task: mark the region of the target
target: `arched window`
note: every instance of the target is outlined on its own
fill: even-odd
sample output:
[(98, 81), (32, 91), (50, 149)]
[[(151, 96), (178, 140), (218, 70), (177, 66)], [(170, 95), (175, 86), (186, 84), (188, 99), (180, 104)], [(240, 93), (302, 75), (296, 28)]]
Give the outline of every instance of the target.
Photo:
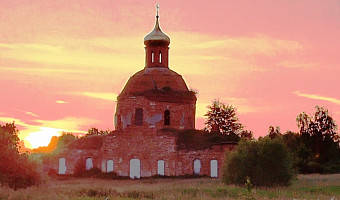
[(159, 63), (162, 63), (162, 55), (160, 51), (159, 54)]
[(154, 63), (154, 52), (152, 52), (151, 57), (151, 62)]
[(195, 159), (194, 162), (194, 173), (195, 175), (199, 175), (200, 174), (201, 166), (201, 161), (199, 159)]
[(165, 172), (165, 164), (164, 160), (158, 160), (157, 163), (157, 175), (165, 176), (163, 175), (165, 175), (164, 170)]
[(211, 160), (210, 163), (210, 176), (213, 177), (217, 177), (218, 175), (218, 161), (216, 160)]
[(135, 125), (140, 126), (142, 126), (143, 122), (143, 109), (141, 108), (136, 108), (135, 113)]
[(87, 158), (86, 161), (86, 170), (89, 170), (93, 168), (93, 165), (92, 158)]
[(169, 110), (165, 110), (164, 113), (164, 125), (170, 125), (170, 111)]

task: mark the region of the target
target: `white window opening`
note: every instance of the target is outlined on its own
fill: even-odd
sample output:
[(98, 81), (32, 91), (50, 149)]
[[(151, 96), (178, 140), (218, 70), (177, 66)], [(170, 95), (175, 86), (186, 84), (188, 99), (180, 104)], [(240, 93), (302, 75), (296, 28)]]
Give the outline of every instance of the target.
[(159, 63), (162, 63), (162, 55), (160, 51), (159, 54)]
[(210, 163), (210, 176), (213, 177), (217, 177), (218, 175), (218, 161), (216, 160), (211, 160)]
[(163, 175), (165, 175), (164, 170), (165, 172), (165, 164), (164, 160), (158, 160), (157, 163), (157, 175), (165, 176)]
[(153, 64), (154, 62), (154, 52), (152, 52), (151, 61)]
[(133, 179), (139, 179), (140, 177), (140, 160), (138, 159), (131, 159), (130, 162), (130, 178)]
[(106, 171), (106, 162), (104, 159), (101, 164), (101, 172), (105, 173)]
[(195, 159), (194, 162), (194, 173), (195, 175), (199, 175), (200, 174), (201, 166), (201, 161), (199, 159)]
[(93, 165), (92, 158), (87, 158), (86, 161), (86, 170), (89, 170), (93, 168)]
[(113, 160), (108, 160), (107, 163), (107, 172), (113, 172), (114, 165)]
[(58, 174), (65, 174), (66, 172), (66, 159), (64, 158), (59, 158), (59, 165)]

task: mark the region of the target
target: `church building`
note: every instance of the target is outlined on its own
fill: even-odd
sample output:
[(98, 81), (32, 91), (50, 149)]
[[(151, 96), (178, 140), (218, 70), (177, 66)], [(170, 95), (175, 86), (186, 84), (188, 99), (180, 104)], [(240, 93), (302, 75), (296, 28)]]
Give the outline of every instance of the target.
[(74, 174), (79, 167), (85, 170), (97, 168), (104, 172), (113, 172), (120, 176), (128, 176), (132, 178), (148, 177), (157, 175), (166, 176), (203, 175), (213, 177), (221, 177), (221, 170), (225, 157), (225, 152), (235, 148), (235, 143), (218, 142), (196, 148), (192, 148), (186, 141), (196, 144), (194, 140), (185, 140), (185, 135), (195, 131), (195, 122), (196, 98), (195, 93), (189, 90), (182, 76), (169, 68), (169, 52), (170, 38), (160, 29), (158, 9), (154, 29), (144, 37), (145, 51), (145, 67), (130, 77), (117, 99), (117, 105), (114, 119), (115, 131), (110, 135), (87, 136), (72, 143), (60, 154), (53, 168), (60, 174)]

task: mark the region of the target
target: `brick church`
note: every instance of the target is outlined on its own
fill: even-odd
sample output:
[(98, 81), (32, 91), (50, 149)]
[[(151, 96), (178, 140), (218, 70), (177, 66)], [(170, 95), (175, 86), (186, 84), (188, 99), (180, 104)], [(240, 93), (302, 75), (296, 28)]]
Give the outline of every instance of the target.
[[(219, 142), (193, 148), (184, 140), (178, 141), (191, 132), (195, 132), (195, 120), (196, 98), (195, 93), (189, 90), (182, 76), (170, 69), (168, 65), (169, 61), (169, 50), (170, 38), (160, 30), (158, 11), (153, 31), (144, 37), (145, 51), (145, 67), (130, 78), (117, 99), (117, 105), (114, 119), (115, 131), (110, 135), (88, 136), (72, 143), (60, 154), (53, 167), (59, 174), (73, 174), (77, 166), (82, 165), (86, 171), (96, 167), (103, 172), (113, 172), (120, 176), (128, 176), (132, 178), (148, 177), (157, 175), (164, 176), (203, 175), (214, 177), (221, 176), (221, 169), (224, 161), (225, 151), (229, 151), (235, 148), (235, 143)], [(194, 138), (186, 141), (197, 146)]]

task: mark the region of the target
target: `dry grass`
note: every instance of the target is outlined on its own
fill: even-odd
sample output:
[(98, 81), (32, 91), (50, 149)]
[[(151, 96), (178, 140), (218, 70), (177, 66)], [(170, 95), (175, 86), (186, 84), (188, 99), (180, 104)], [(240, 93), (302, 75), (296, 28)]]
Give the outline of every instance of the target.
[(0, 199), (21, 199), (19, 200), (33, 199), (49, 200), (72, 199), (112, 199), (183, 199), (262, 199), (332, 199), (330, 198), (340, 199), (340, 174), (332, 175), (318, 175), (299, 175), (297, 179), (292, 186), (286, 188), (282, 187), (274, 188), (255, 188), (250, 195), (245, 188), (236, 186), (226, 186), (218, 179), (203, 178), (193, 179), (155, 179), (133, 180), (110, 180), (94, 179), (90, 178), (82, 179), (69, 178), (65, 179), (48, 179), (44, 185), (15, 191), (7, 188), (0, 188)]

